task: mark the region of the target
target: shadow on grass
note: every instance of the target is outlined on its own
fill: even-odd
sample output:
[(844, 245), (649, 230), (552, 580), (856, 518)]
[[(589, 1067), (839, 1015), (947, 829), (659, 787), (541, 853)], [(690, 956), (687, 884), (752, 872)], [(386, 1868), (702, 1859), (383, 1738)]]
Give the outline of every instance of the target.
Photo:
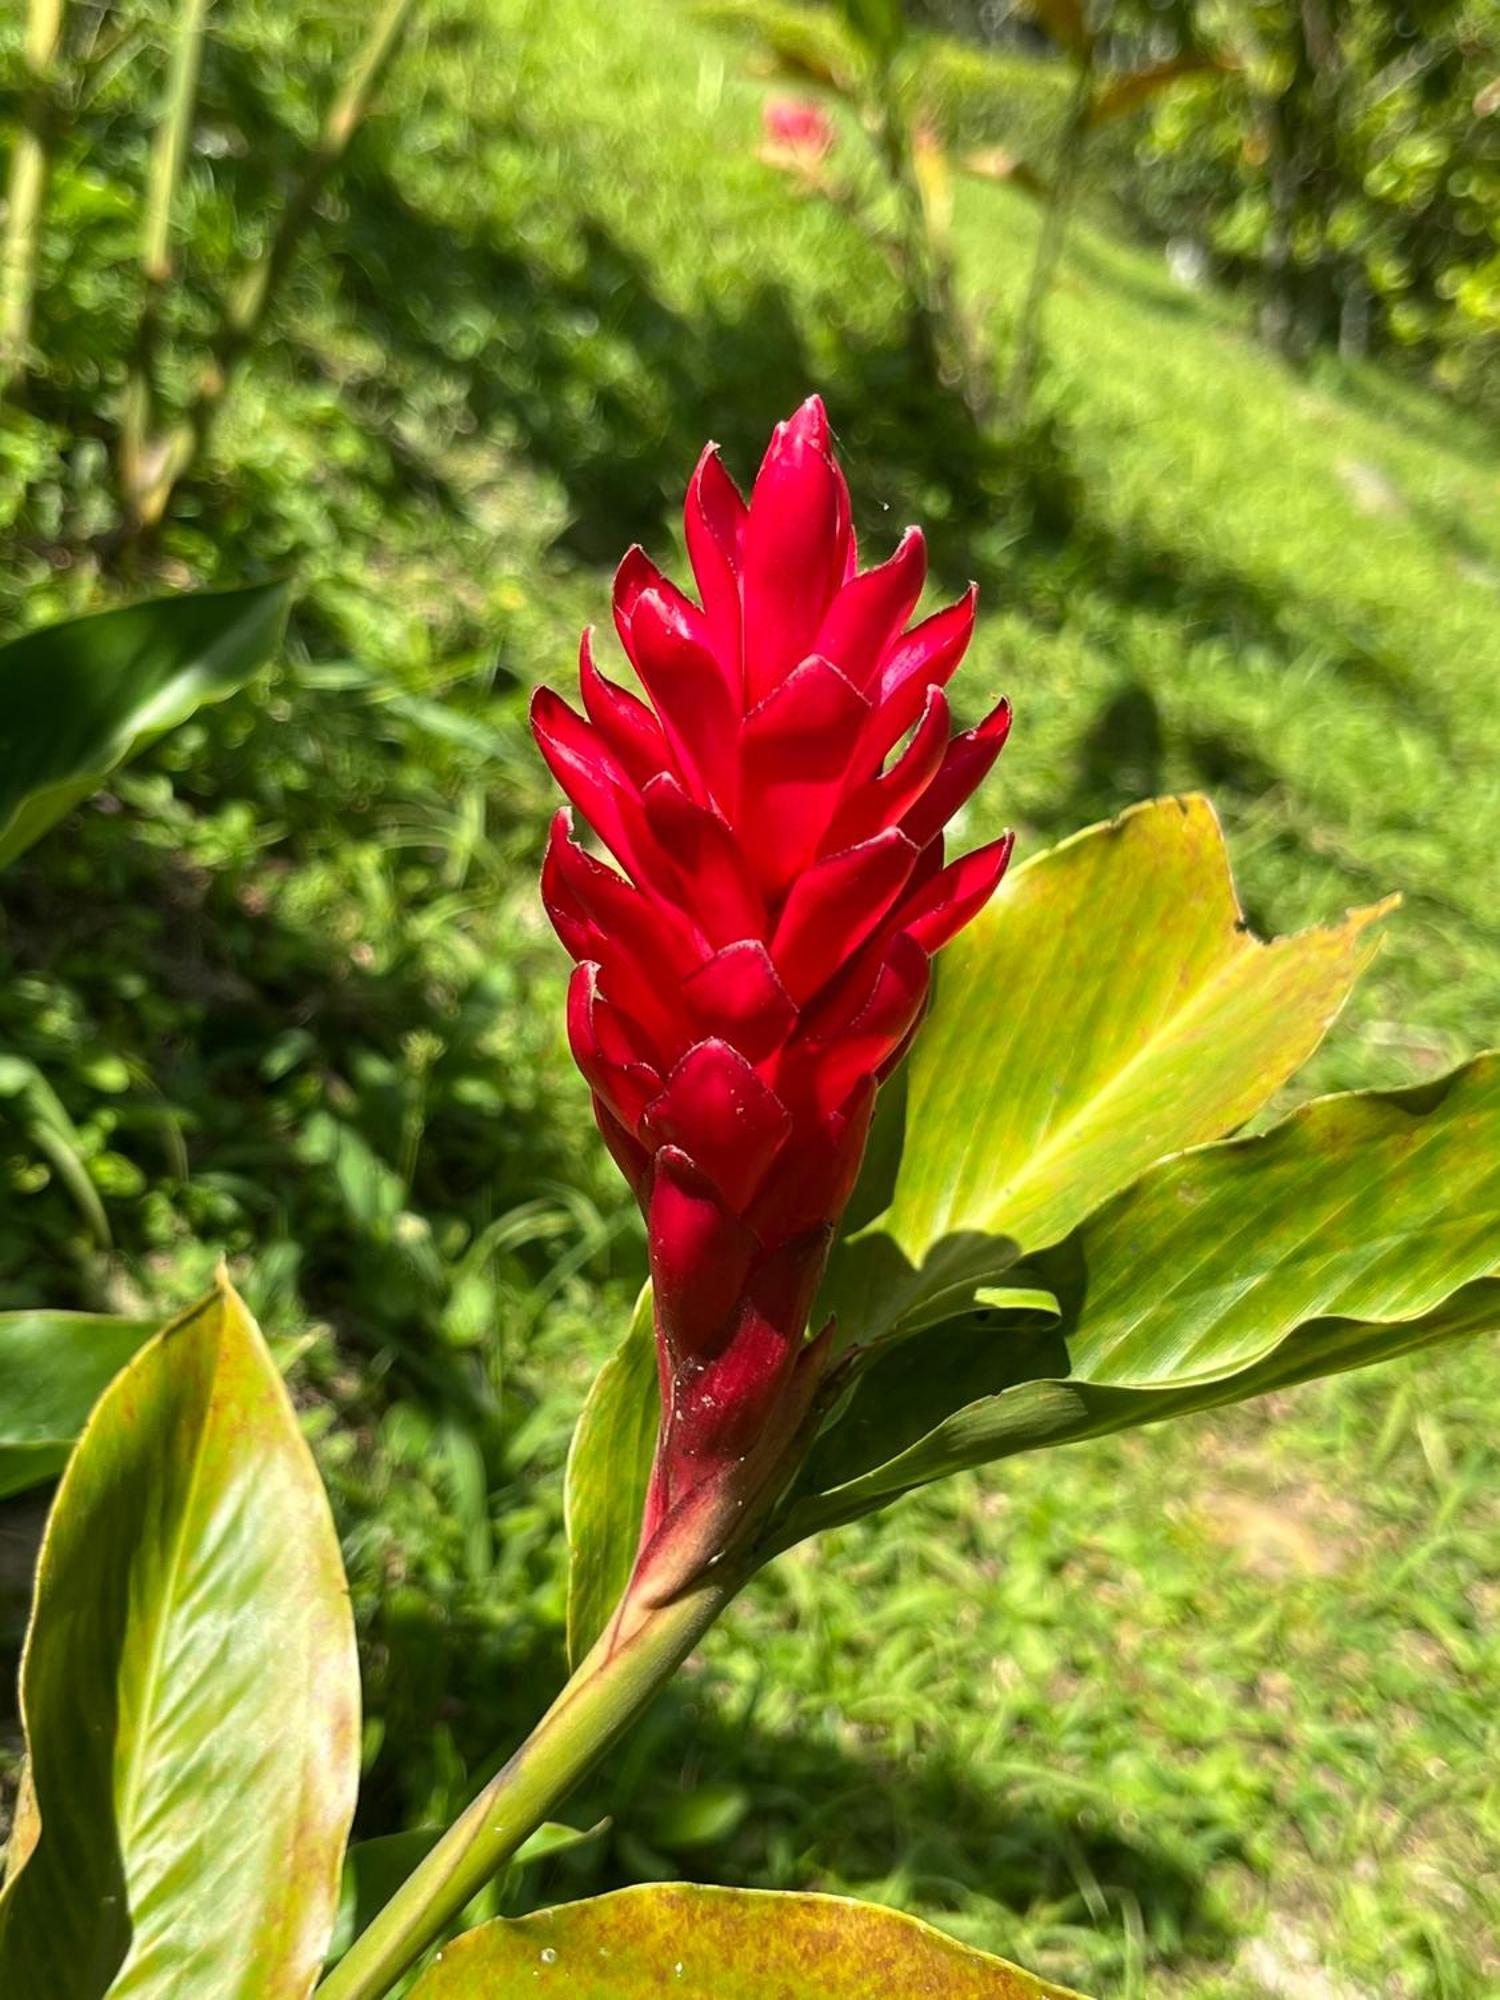
[[(646, 259), (588, 212), (578, 214), (566, 267), (526, 252), (482, 223), (459, 227), (413, 208), (389, 172), (367, 164), (340, 254), (343, 298), (363, 327), (409, 370), (457, 373), (476, 429), (503, 437), (564, 490), (569, 518), (560, 542), (582, 562), (611, 565), (634, 539), (660, 550), (674, 525), (687, 475), (706, 437), (718, 439), (735, 474), (748, 482), (772, 424), (814, 386), (824, 390), (849, 471), (859, 519), (891, 525), (870, 538), (881, 549), (911, 517), (925, 524), (937, 582), (950, 591), (975, 578), (988, 593), (1047, 619), (1073, 591), (1176, 621), (1197, 638), (1265, 653), (1289, 666), (1318, 651), (1337, 678), (1447, 741), (1447, 716), (1416, 665), (1318, 603), (1188, 549), (1152, 540), (1145, 527), (1112, 520), (1077, 463), (1067, 426), (1051, 419), (1018, 436), (978, 430), (960, 401), (932, 381), (907, 343), (895, 301), (885, 337), (829, 326), (815, 360), (787, 292), (770, 282), (727, 304), (705, 289), (683, 304), (668, 303)], [(470, 334), (463, 362), (454, 363), (453, 327)]]
[[(378, 123), (359, 135), (342, 179), (348, 213), (322, 254), (337, 277), (338, 308), (389, 364), (342, 381), (342, 392), (388, 446), (391, 499), (417, 491), (459, 515), (470, 505), (437, 451), (413, 443), (413, 397), (436, 383), (459, 402), (469, 433), (496, 440), (556, 484), (567, 508), (559, 549), (585, 565), (611, 566), (635, 539), (662, 553), (673, 531), (686, 479), (706, 437), (717, 438), (735, 475), (748, 481), (773, 423), (815, 386), (826, 395), (872, 550), (883, 552), (910, 518), (927, 527), (936, 581), (950, 593), (970, 580), (1044, 624), (1067, 618), (1073, 597), (1172, 620), (1196, 639), (1257, 652), (1291, 669), (1316, 654), (1339, 680), (1447, 744), (1448, 719), (1418, 665), (1313, 599), (1113, 518), (1099, 491), (1108, 463), (1081, 468), (1066, 424), (1050, 419), (1020, 437), (978, 430), (960, 401), (933, 381), (911, 347), (892, 281), (872, 262), (871, 282), (890, 291), (884, 330), (824, 324), (814, 342), (789, 290), (776, 281), (716, 291), (711, 274), (670, 298), (650, 258), (578, 199), (551, 218), (544, 239), (524, 238), (474, 193), (441, 211), (413, 194), (400, 126)], [(1090, 279), (1178, 317), (1201, 308), (1166, 276), (1124, 273), (1080, 232), (1069, 250)], [(258, 153), (296, 150), (249, 77), (236, 78), (236, 95), (259, 104)], [(494, 112), (471, 137), (475, 148), (525, 146), (526, 120)], [(1207, 746), (1206, 779), (1225, 764), (1228, 746)]]
[[(616, 1759), (577, 1809), (615, 1813), (613, 1844), (593, 1862), (593, 1888), (622, 1886), (645, 1871), (731, 1885), (839, 1889), (890, 1882), (890, 1894), (937, 1914), (985, 1898), (1022, 1918), (1045, 1911), (1053, 1921), (1111, 1929), (1122, 1898), (1135, 1902), (1147, 1938), (1163, 1957), (1189, 1950), (1213, 1957), (1227, 1940), (1209, 1908), (1205, 1884), (1197, 1874), (1088, 1787), (1086, 1800), (1061, 1775), (1053, 1788), (1028, 1769), (1008, 1791), (1002, 1760), (993, 1786), (983, 1786), (952, 1756), (897, 1754), (869, 1734), (857, 1750), (724, 1716), (680, 1689), (669, 1691), (642, 1729), (623, 1769)], [(670, 1852), (660, 1838), (678, 1794), (712, 1786), (739, 1791), (745, 1808), (742, 1824), (720, 1842)], [(1003, 1920), (983, 1943), (1004, 1954), (1008, 1943)], [(532, 1887), (538, 1902), (559, 1891), (543, 1879)]]
[[(855, 1748), (791, 1728), (773, 1728), (717, 1702), (712, 1683), (691, 1673), (670, 1685), (604, 1765), (566, 1802), (562, 1817), (577, 1827), (610, 1820), (605, 1837), (526, 1876), (515, 1911), (591, 1895), (652, 1878), (851, 1893), (866, 1884), (943, 1922), (943, 1911), (962, 1911), (972, 1924), (976, 1898), (1058, 1933), (1071, 1926), (1097, 1934), (1096, 1952), (1122, 1922), (1121, 1907), (1133, 1907), (1154, 1960), (1221, 1956), (1229, 1943), (1204, 1874), (1112, 1806), (1100, 1787), (1018, 1766), (1010, 1789), (1002, 1759), (986, 1786), (951, 1754), (899, 1754), (866, 1725)], [(561, 1659), (540, 1628), (534, 1645), (474, 1707), (452, 1693), (435, 1714), (414, 1708), (402, 1717), (407, 1728), (436, 1722), (487, 1761), (471, 1765), (470, 1791), (526, 1733), (540, 1706), (533, 1691), (561, 1685)], [(399, 1829), (421, 1815), (421, 1801), (391, 1787), (379, 1762), (362, 1792), (357, 1834), (364, 1838)], [(1018, 1956), (1007, 1913), (979, 1943)], [(1244, 1859), (1219, 1842), (1213, 1860)], [(440, 1642), (456, 1657), (458, 1634)]]
[[(532, 986), (540, 1008), (557, 1004), (546, 944), (512, 938), (501, 962), (459, 970), (430, 960), (415, 926), (383, 939), (380, 966), (366, 937), (330, 935), (317, 904), (305, 920), (271, 900), (260, 860), (214, 872), (122, 833), (121, 820), (87, 807), (7, 877), (5, 935), (0, 941), (0, 1040), (37, 1062), (77, 1118), (99, 1104), (52, 1009), (18, 999), (32, 988), (61, 993), (92, 1047), (106, 1046), (146, 1084), (120, 1099), (111, 1144), (204, 1240), (278, 1268), (291, 1316), (327, 1320), (350, 1351), (400, 1366), (439, 1410), (478, 1421), (473, 1358), (445, 1342), (441, 1322), (456, 1270), (432, 1240), (439, 1225), (472, 1242), (498, 1216), (536, 1198), (541, 1187), (577, 1184), (576, 1133), (527, 1078)], [(75, 1220), (63, 1195), (51, 1191), (0, 1213), (0, 1301), (99, 1308), (98, 1270), (67, 1255)], [(137, 1201), (111, 1203), (118, 1250), (126, 1265), (153, 1262), (152, 1218)], [(379, 840), (392, 803), (349, 794), (339, 829), (352, 844)], [(410, 891), (419, 906), (444, 894), (437, 856), (431, 881)], [(431, 1053), (418, 1074), (410, 1068), (413, 1036), (425, 1036)]]
[[(986, 529), (1004, 498), (1012, 453), (975, 429), (960, 400), (926, 378), (895, 319), (889, 341), (873, 342), (836, 328), (836, 361), (815, 363), (785, 289), (766, 282), (727, 305), (704, 289), (685, 308), (666, 302), (644, 258), (590, 213), (578, 215), (566, 268), (528, 253), (479, 224), (464, 228), (414, 209), (391, 178), (366, 174), (339, 254), (343, 302), (405, 368), (455, 374), (451, 328), (462, 324), (473, 336), (459, 370), (466, 409), (480, 434), (498, 434), (563, 488), (570, 516), (560, 546), (587, 564), (612, 564), (632, 540), (660, 547), (672, 531), (688, 476), (706, 438), (718, 441), (735, 476), (748, 485), (772, 427), (815, 387), (823, 391), (857, 486), (856, 507), (866, 520), (890, 513), (893, 543), (908, 511), (944, 515), (952, 528)], [(961, 567), (966, 536), (934, 536), (935, 555), (948, 546)]]
[(1457, 406), (1445, 407), (1438, 392), (1370, 362), (1346, 367), (1326, 354), (1319, 357), (1328, 379), (1328, 393), (1389, 430), (1400, 445), (1415, 437), (1464, 461), (1472, 470), (1488, 475), (1493, 471), (1494, 449), (1492, 440), (1481, 433), (1482, 421)]

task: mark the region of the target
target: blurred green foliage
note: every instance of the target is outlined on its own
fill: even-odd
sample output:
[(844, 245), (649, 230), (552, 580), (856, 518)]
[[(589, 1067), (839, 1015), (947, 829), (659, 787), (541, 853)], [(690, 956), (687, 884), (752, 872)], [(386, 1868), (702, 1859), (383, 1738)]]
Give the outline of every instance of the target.
[[(1309, 1079), (1332, 1088), (1429, 1075), (1500, 1030), (1500, 724), (1483, 669), (1500, 633), (1500, 531), (1492, 430), (1406, 381), (1325, 355), (1289, 376), (1223, 295), (1184, 287), (1121, 230), (1108, 164), (1129, 120), (1100, 132), (1053, 303), (1043, 413), (1027, 438), (986, 436), (914, 365), (897, 281), (861, 234), (756, 159), (765, 84), (738, 37), (670, 0), (432, 0), (422, 7), (215, 439), (131, 578), (115, 571), (106, 473), (135, 306), (138, 190), (165, 69), (166, 5), (71, 7), (63, 119), (37, 335), (45, 370), (0, 429), (0, 630), (147, 589), (293, 572), (301, 591), (284, 658), (242, 695), (175, 732), (9, 871), (0, 905), (0, 1045), (53, 1091), (116, 1247), (105, 1253), (63, 1175), (0, 1098), (0, 1302), (154, 1310), (195, 1296), (222, 1250), (281, 1350), (339, 1508), (362, 1633), (368, 1710), (363, 1835), (441, 1822), (532, 1718), (562, 1671), (561, 1458), (589, 1377), (622, 1327), (643, 1259), (630, 1205), (597, 1144), (562, 1040), (560, 958), (537, 909), (533, 879), (551, 796), (522, 729), (530, 685), (568, 682), (580, 625), (607, 621), (608, 570), (634, 537), (671, 559), (680, 489), (706, 436), (748, 477), (771, 424), (813, 387), (827, 396), (872, 552), (921, 518), (942, 589), (980, 579), (984, 618), (958, 695), (970, 716), (1008, 689), (1017, 732), (972, 833), (1015, 821), (1024, 852), (1149, 792), (1206, 784), (1222, 806), (1254, 921), (1285, 930), (1401, 886), (1394, 940)], [(962, 1481), (778, 1564), (572, 1815), (611, 1812), (611, 1834), (534, 1872), (528, 1897), (668, 1873), (885, 1895), (1097, 1993), (1249, 2000), (1315, 1974), (1426, 2000), (1480, 2000), (1497, 1967), (1496, 1360), (1482, 1353), (1302, 1393), (1281, 1406), (1062, 1453), (1048, 1467)], [(366, 21), (355, 5), (229, 0), (215, 10), (179, 235), (178, 354), (263, 232)], [(1036, 239), (1036, 205), (1012, 188), (957, 182), (953, 241), (996, 366)], [(1046, 138), (1058, 63), (1033, 49), (948, 55), (951, 97), (955, 136)], [(8, 1633), (36, 1523), (0, 1520)]]
[(1224, 31), (1237, 68), (1160, 105), (1143, 146), (1132, 202), (1159, 230), (1197, 235), (1225, 273), (1247, 281), (1260, 300), (1264, 330), (1289, 354), (1303, 357), (1316, 343), (1408, 355), (1447, 389), (1495, 401), (1500, 393), (1500, 22), (1482, 0), (1336, 0), (1312, 9), (1267, 5), (1235, 10)]
[(1290, 359), (1336, 343), (1347, 356), (1378, 352), (1414, 365), (1445, 389), (1495, 405), (1500, 396), (1500, 21), (1488, 0), (1260, 0), (1228, 5), (1226, 0), (1100, 0), (1080, 7), (1074, 0), (914, 0), (913, 12), (963, 44), (973, 94), (999, 107), (1007, 128), (993, 133), (1034, 162), (1046, 160), (1047, 134), (1027, 107), (1039, 104), (1039, 83), (996, 91), (1003, 68), (1050, 78), (1058, 96), (1064, 90), (1066, 23), (1085, 21), (1111, 70), (1144, 71), (1198, 49), (1221, 67), (1162, 92), (1128, 124), (1090, 137), (1088, 176), (1137, 228), (1206, 252), (1218, 277), (1233, 281), (1257, 302), (1263, 332)]

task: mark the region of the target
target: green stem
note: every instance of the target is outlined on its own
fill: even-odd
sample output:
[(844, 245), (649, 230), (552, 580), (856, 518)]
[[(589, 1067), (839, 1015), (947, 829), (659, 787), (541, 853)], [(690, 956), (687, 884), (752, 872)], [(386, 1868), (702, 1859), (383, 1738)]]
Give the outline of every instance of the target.
[(154, 482), (152, 430), (156, 396), (156, 353), (166, 292), (172, 276), (171, 232), (173, 212), (186, 158), (197, 100), (206, 20), (211, 0), (183, 0), (163, 115), (153, 145), (142, 245), (143, 299), (122, 408), (120, 462), (122, 496), (127, 517), (133, 517)]
[(319, 2000), (378, 2000), (425, 1949), (435, 1942), (461, 1910), (648, 1705), (736, 1593), (748, 1573), (742, 1564), (730, 1574), (710, 1573), (670, 1603), (647, 1611), (623, 1634), (617, 1619), (519, 1750), (448, 1831), (318, 1988)]
[(63, 25), (64, 0), (31, 0), (24, 57), (29, 87), (23, 103), (9, 180), (4, 241), (0, 249), (0, 395), (24, 375), (30, 334), (41, 223), (50, 165), (47, 146), (54, 63)]
[(946, 229), (937, 223), (917, 163), (913, 132), (889, 60), (878, 65), (872, 87), (871, 103), (874, 144), (898, 202), (897, 257), (909, 295), (916, 341), (924, 366), (945, 387), (958, 389), (976, 420), (986, 413), (987, 393), (958, 295), (954, 259)]
[(1059, 139), (1056, 162), (1023, 307), (1017, 325), (1016, 344), (1006, 396), (1007, 415), (1016, 428), (1023, 422), (1041, 350), (1043, 314), (1059, 262), (1079, 173), (1093, 99), (1094, 47), (1090, 40), (1077, 50), (1075, 81)]
[(353, 64), (266, 249), (234, 287), (225, 306), (196, 395), (186, 417), (163, 445), (153, 481), (139, 500), (139, 527), (151, 528), (161, 518), (179, 481), (193, 468), (206, 445), (212, 424), (236, 369), (253, 342), (327, 182), (339, 165), (368, 111), (372, 97), (399, 42), (416, 0), (386, 0)]

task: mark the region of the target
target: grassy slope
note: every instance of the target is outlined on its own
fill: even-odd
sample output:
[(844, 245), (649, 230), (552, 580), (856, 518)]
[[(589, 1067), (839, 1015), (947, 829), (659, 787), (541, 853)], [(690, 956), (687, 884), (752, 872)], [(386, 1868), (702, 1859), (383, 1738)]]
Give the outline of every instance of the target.
[[(709, 1873), (886, 1895), (1099, 1993), (1480, 1995), (1500, 1977), (1496, 1796), (1495, 1356), (1478, 1352), (1312, 1391), (1231, 1417), (1080, 1449), (953, 1485), (783, 1563), (711, 1651), (713, 1721), (665, 1721), (660, 1749), (696, 1778), (746, 1783), (753, 1804), (738, 1835), (700, 1857)], [(1148, 789), (1207, 783), (1227, 816), (1251, 911), (1263, 925), (1292, 926), (1400, 885), (1408, 894), (1383, 962), (1310, 1076), (1323, 1087), (1397, 1079), (1439, 1067), (1500, 1029), (1500, 887), (1490, 854), (1499, 783), (1500, 503), (1485, 439), (1451, 412), (1371, 376), (1304, 384), (1257, 351), (1228, 309), (1173, 288), (1158, 261), (1081, 226), (1053, 313), (1055, 392), (1074, 429), (1087, 498), (1072, 547), (1017, 550), (1006, 521), (954, 512), (946, 561), (988, 585), (970, 700), (998, 679), (1019, 710), (1000, 800), (1030, 839), (1062, 832)], [(734, 47), (648, 3), (613, 20), (575, 0), (497, 10), (545, 167), (530, 200), (629, 243), (635, 275), (685, 326), (683, 344), (648, 368), (633, 420), (675, 437), (688, 407), (705, 428), (742, 434), (778, 370), (744, 345), (771, 336), (828, 398), (851, 455), (865, 521), (879, 530), (887, 466), (860, 461), (889, 309), (878, 274), (830, 217), (797, 208), (752, 160), (758, 91), (740, 79)], [(1014, 299), (1035, 225), (1021, 199), (971, 189), (959, 217), (971, 287)], [(952, 496), (939, 468), (903, 481), (898, 507), (926, 484), (939, 515)]]

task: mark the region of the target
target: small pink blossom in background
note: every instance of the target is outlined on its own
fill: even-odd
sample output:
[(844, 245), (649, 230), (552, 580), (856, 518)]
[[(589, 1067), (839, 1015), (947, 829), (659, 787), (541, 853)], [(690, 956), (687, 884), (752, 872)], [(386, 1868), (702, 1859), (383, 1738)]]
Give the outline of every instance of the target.
[(775, 162), (788, 161), (799, 164), (810, 164), (822, 159), (834, 146), (837, 136), (836, 128), (826, 112), (817, 104), (805, 99), (778, 97), (768, 99), (763, 108), (762, 120), (764, 139), (763, 157), (769, 157)]

